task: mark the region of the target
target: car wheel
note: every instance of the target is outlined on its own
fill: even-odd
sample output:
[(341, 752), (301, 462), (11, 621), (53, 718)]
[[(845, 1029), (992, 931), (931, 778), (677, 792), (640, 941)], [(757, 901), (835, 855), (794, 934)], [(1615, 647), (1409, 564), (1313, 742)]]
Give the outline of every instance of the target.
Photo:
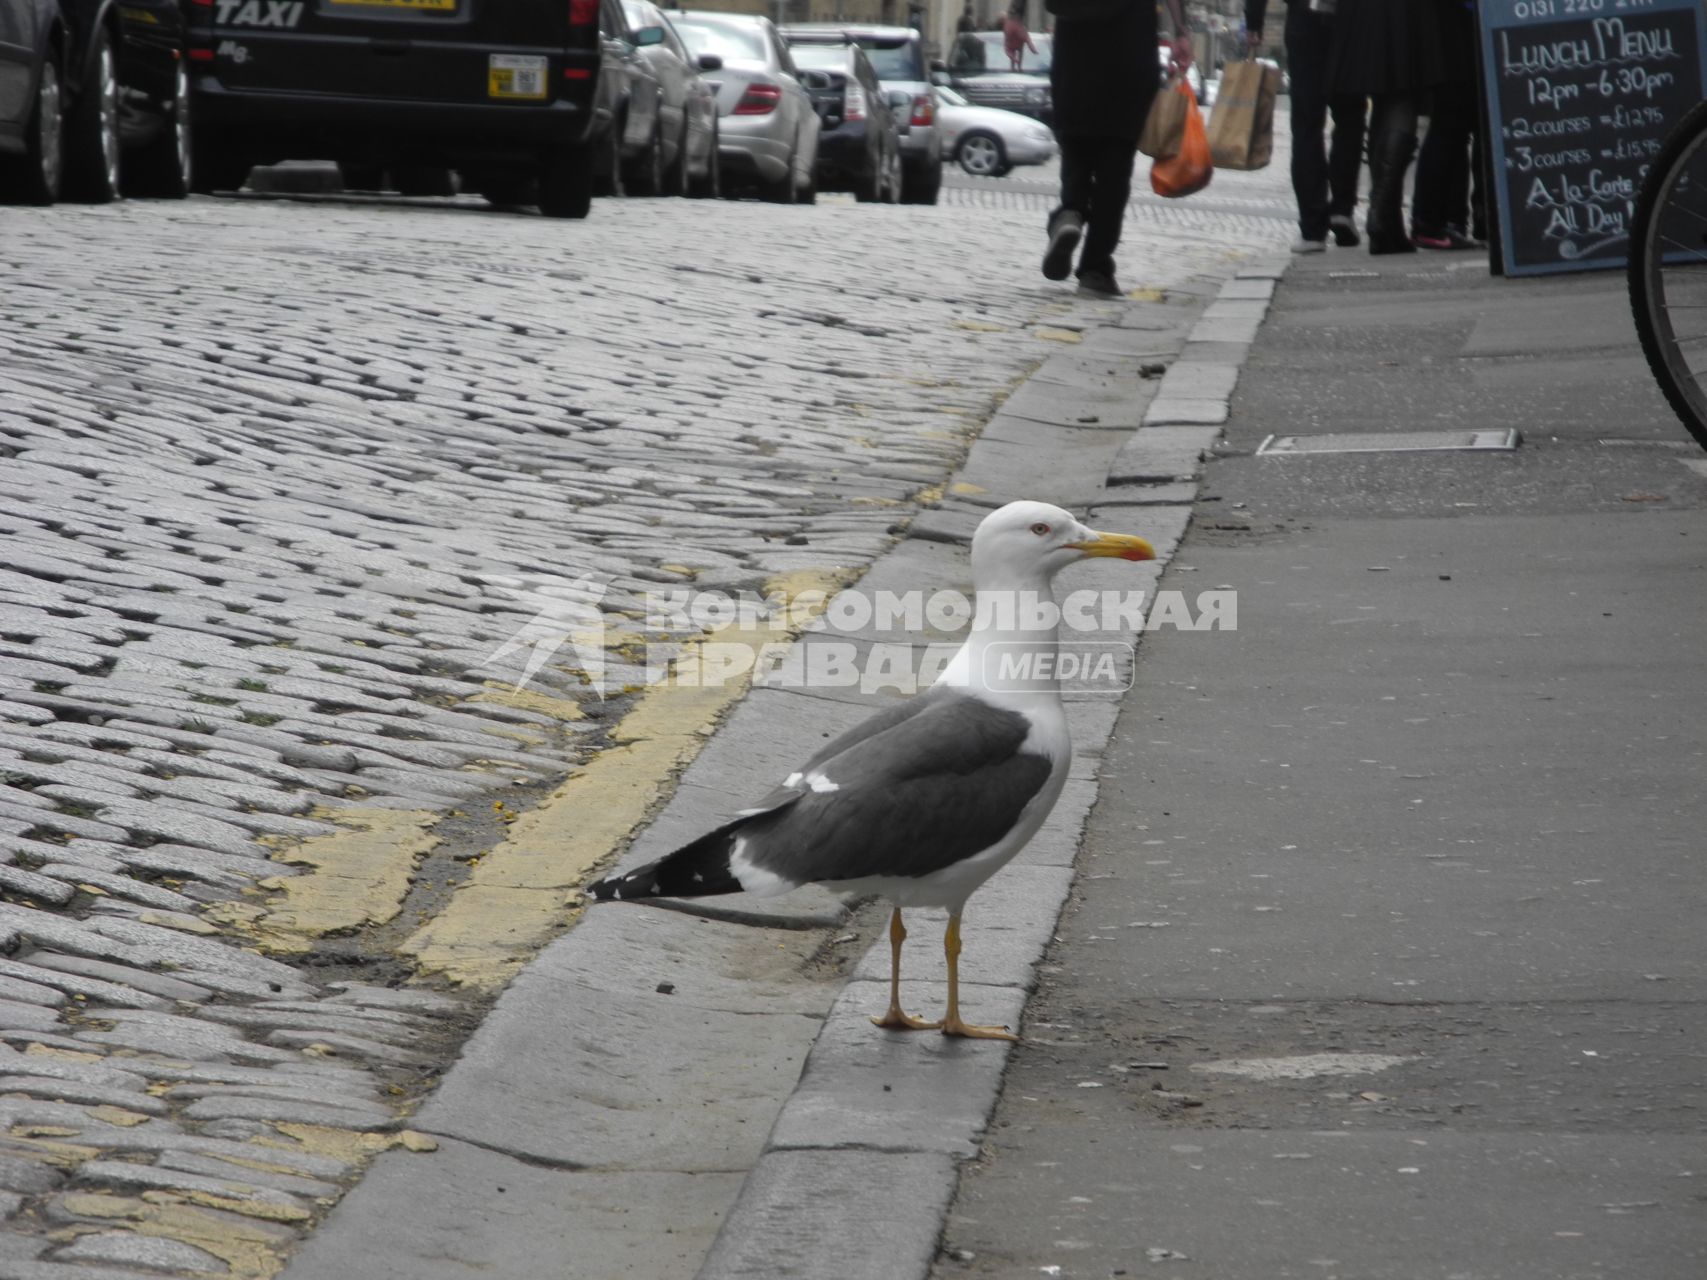
[(786, 164), (784, 174), (774, 182), (760, 184), (760, 195), (763, 200), (774, 203), (794, 203), (798, 194), (795, 183), (795, 173), (796, 157), (791, 153)]
[(120, 196), (119, 86), (116, 57), (106, 28), (96, 30), (89, 58), (89, 81), (77, 98), (65, 126), (65, 194), (83, 202), (108, 203)]
[(596, 144), (565, 150), (543, 160), (538, 173), (538, 206), (544, 217), (582, 219), (590, 212), (595, 187), (598, 150)]
[(722, 193), (719, 131), (714, 122), (710, 141), (705, 174), (693, 183), (689, 193), (695, 197), (717, 199)]
[(169, 111), (155, 137), (131, 155), (124, 167), (125, 193), (143, 197), (183, 199), (191, 192), (193, 180), (193, 153), (190, 88), (186, 70), (180, 62), (176, 69), (174, 95)]
[(655, 125), (646, 148), (636, 160), (632, 169), (626, 176), (626, 185), (631, 193), (642, 196), (656, 196), (662, 194), (664, 187), (663, 152), (661, 126)]
[(887, 166), (880, 152), (872, 162), (869, 172), (860, 174), (855, 182), (854, 191), (856, 203), (879, 202), (885, 199), (887, 182)]
[(678, 139), (674, 160), (666, 170), (663, 183), (663, 191), (670, 196), (683, 197), (690, 195), (689, 160), (689, 131), (685, 118)]
[(50, 56), (42, 66), (37, 93), (26, 136), (25, 154), (16, 157), (0, 156), (0, 196), (7, 200), (40, 205), (52, 204), (59, 197), (62, 181), (63, 105), (62, 86), (57, 63)]
[(612, 120), (601, 141), (594, 145), (594, 153), (597, 158), (594, 173), (594, 193), (599, 196), (620, 197), (625, 194), (625, 188), (621, 152), (621, 138), (626, 128), (623, 117), (617, 117)]
[(989, 132), (974, 131), (963, 135), (956, 147), (955, 158), (964, 172), (975, 177), (997, 177), (1007, 164), (1005, 149), (999, 137)]

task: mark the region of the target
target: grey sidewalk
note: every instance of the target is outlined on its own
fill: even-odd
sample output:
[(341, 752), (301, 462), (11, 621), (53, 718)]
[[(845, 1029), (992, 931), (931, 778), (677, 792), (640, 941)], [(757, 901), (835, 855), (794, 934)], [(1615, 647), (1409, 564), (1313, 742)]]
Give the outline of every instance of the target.
[[(1453, 254), (1392, 260), (1332, 253), (1290, 269), (1245, 368), (1194, 523), (1162, 586), (1226, 584), (1240, 593), (1236, 632), (1148, 634), (1110, 749), (1074, 884), (987, 1142), (963, 1175), (933, 1277), (1328, 1277), (1692, 1280), (1707, 1266), (1707, 1221), (1701, 1212), (1707, 954), (1703, 954), (1707, 583), (1707, 492), (1697, 451), (1648, 381), (1615, 274), (1504, 282)], [(1520, 427), (1516, 452), (1255, 455), (1269, 434), (1431, 431)]]

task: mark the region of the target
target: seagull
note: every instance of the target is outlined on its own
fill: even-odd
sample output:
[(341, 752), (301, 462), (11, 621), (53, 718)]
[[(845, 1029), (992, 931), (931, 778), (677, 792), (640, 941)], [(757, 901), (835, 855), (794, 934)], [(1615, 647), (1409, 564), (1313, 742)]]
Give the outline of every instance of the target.
[[(770, 897), (812, 882), (849, 897), (878, 895), (892, 903), (890, 1005), (875, 1025), (894, 1030), (939, 1030), (947, 1036), (1017, 1040), (1006, 1028), (966, 1024), (959, 1013), (960, 918), (970, 895), (1021, 850), (1042, 825), (1065, 784), (1072, 748), (1054, 663), (1059, 641), (1050, 584), (1061, 568), (1089, 557), (1155, 560), (1152, 544), (1134, 535), (1093, 531), (1063, 508), (1034, 501), (1016, 501), (986, 515), (973, 537), (970, 560), (978, 598), (969, 636), (930, 689), (858, 723), (823, 747), (758, 803), (672, 854), (589, 887), (596, 901), (696, 897), (744, 891)], [(946, 908), (947, 1010), (942, 1020), (927, 1022), (904, 1013), (899, 998), (904, 909)]]

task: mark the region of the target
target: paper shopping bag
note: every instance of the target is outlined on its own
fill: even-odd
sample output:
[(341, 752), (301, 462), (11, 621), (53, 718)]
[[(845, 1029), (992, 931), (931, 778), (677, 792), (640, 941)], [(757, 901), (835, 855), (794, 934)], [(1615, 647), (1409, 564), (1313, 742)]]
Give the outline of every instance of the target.
[(1280, 70), (1272, 62), (1251, 60), (1226, 65), (1208, 127), (1208, 137), (1215, 168), (1253, 170), (1266, 167), (1272, 155), (1274, 107), (1280, 84)]
[(1176, 155), (1153, 161), (1150, 177), (1153, 192), (1164, 197), (1181, 197), (1195, 193), (1209, 185), (1213, 170), (1211, 154), (1201, 113), (1197, 108), (1195, 96), (1187, 85), (1181, 84), (1181, 90), (1185, 97), (1187, 108), (1179, 150)]
[(1154, 98), (1138, 143), (1138, 151), (1155, 159), (1165, 159), (1178, 154), (1182, 138), (1190, 91), (1181, 79), (1170, 79), (1159, 88)]

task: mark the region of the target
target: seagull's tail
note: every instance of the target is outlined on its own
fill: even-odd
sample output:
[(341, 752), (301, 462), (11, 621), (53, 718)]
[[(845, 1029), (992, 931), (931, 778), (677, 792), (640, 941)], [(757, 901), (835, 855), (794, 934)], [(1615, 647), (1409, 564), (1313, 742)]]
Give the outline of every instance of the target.
[(749, 820), (744, 817), (698, 839), (674, 852), (625, 874), (611, 877), (596, 882), (588, 888), (596, 900), (629, 900), (654, 896), (699, 897), (739, 892), (743, 887), (730, 869), (730, 860), (736, 845), (739, 829)]

